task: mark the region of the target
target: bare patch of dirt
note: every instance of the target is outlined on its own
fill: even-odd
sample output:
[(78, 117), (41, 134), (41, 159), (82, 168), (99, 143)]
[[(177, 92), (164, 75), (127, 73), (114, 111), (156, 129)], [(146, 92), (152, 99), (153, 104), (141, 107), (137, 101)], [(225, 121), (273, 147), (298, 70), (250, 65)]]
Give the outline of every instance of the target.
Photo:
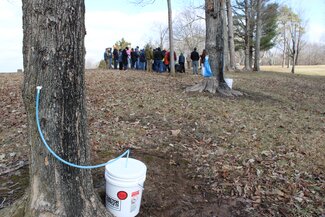
[[(236, 98), (227, 98), (207, 93), (186, 93), (185, 88), (200, 82), (202, 78), (189, 75), (180, 75), (175, 77), (131, 71), (125, 72), (92, 70), (87, 72), (87, 92), (89, 141), (93, 151), (93, 164), (104, 162), (115, 157), (130, 148), (132, 157), (139, 159), (149, 166), (140, 216), (307, 216), (320, 216), (325, 213), (324, 173), (325, 169), (325, 77), (298, 76), (288, 74), (266, 73), (232, 73), (228, 75), (234, 79), (234, 88), (246, 95)], [(7, 206), (22, 195), (28, 181), (28, 170), (19, 166), (28, 163), (28, 148), (26, 134), (26, 121), (20, 91), (22, 74), (0, 74), (0, 115), (0, 175), (1, 184), (0, 189), (0, 208)], [(105, 187), (104, 170), (93, 170), (94, 186), (103, 198)]]

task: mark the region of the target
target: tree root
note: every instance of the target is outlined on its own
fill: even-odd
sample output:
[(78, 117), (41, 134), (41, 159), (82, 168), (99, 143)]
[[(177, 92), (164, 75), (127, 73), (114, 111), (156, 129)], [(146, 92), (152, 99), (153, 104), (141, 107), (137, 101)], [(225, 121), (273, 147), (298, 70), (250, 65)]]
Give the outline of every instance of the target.
[(23, 162), (19, 162), (19, 163), (13, 166), (12, 167), (7, 169), (8, 170), (2, 171), (0, 172), (0, 176), (7, 175), (5, 174), (11, 173), (20, 169), (29, 163)]
[[(6, 207), (5, 208), (0, 210), (0, 216), (7, 217), (35, 217), (35, 215), (31, 214), (29, 207), (29, 200), (30, 198), (27, 192), (30, 192), (27, 190), (24, 195), (10, 206)], [(90, 206), (89, 209), (85, 209), (85, 212), (83, 216), (110, 217), (114, 217), (109, 213), (104, 206), (99, 205), (96, 203), (93, 204), (89, 203)], [(37, 216), (50, 217), (56, 216), (55, 214), (47, 212), (42, 212), (37, 215)]]
[(229, 87), (226, 83), (219, 83), (216, 79), (216, 78), (211, 77), (213, 78), (206, 78), (201, 82), (193, 86), (186, 88), (186, 92), (207, 92), (215, 94), (217, 92), (223, 96), (228, 97), (237, 97), (245, 95), (239, 91), (234, 90)]
[(214, 78), (205, 78), (202, 82), (195, 85), (187, 88), (186, 91), (187, 92), (202, 92), (207, 91), (211, 93), (215, 94), (218, 86), (218, 84)]
[(25, 217), (25, 210), (27, 205), (28, 199), (28, 197), (26, 193), (25, 193), (23, 197), (17, 201), (12, 205), (10, 206), (0, 210), (0, 216), (13, 217)]

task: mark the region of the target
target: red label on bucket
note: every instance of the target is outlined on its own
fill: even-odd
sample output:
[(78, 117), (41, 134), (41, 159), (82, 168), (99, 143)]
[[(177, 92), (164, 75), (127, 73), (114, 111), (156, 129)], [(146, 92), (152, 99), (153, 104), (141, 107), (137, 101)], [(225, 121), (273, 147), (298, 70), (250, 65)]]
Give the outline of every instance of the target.
[(136, 195), (139, 195), (139, 190), (135, 192), (132, 192), (131, 196), (132, 194), (132, 197), (138, 196)]
[(137, 208), (139, 204), (138, 203), (140, 193), (139, 189), (138, 191), (132, 192), (131, 195), (131, 207), (130, 212), (134, 212)]

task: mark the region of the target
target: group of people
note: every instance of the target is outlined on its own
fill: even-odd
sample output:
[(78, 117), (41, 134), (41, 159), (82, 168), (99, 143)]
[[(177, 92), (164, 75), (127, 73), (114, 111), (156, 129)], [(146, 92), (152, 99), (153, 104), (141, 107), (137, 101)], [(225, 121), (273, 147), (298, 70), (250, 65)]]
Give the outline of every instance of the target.
[(192, 53), (191, 52), (190, 58), (192, 61), (193, 70), (193, 74), (198, 75), (198, 70), (200, 65), (202, 69), (202, 75), (205, 77), (210, 77), (213, 75), (209, 62), (209, 57), (207, 52), (205, 49), (203, 50), (201, 55), (200, 56), (196, 49), (195, 47)]
[(160, 47), (154, 49), (148, 45), (143, 49), (141, 49), (137, 46), (136, 48), (132, 48), (126, 47), (124, 49), (120, 49), (114, 48), (112, 51), (112, 48), (106, 48), (104, 54), (104, 58), (107, 68), (110, 69), (129, 70), (127, 69), (138, 70), (145, 70), (149, 72), (153, 72), (162, 73), (167, 71), (170, 72), (170, 57), (173, 56), (175, 63), (175, 72), (185, 73), (185, 62), (187, 62), (187, 68), (189, 69), (193, 68), (193, 74), (198, 75), (199, 67), (200, 65), (204, 70), (206, 69), (205, 62), (207, 54), (205, 49), (200, 56), (196, 48), (185, 58), (184, 54), (182, 53), (177, 57), (176, 52), (174, 52), (174, 55), (171, 55), (169, 50), (163, 49), (162, 51)]

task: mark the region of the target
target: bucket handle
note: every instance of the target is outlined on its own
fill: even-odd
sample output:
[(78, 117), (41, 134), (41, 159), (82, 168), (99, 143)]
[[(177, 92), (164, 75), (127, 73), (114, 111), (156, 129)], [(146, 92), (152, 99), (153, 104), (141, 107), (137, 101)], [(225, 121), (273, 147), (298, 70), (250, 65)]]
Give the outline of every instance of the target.
[(142, 190), (144, 190), (143, 184), (142, 186), (139, 182), (138, 185), (140, 187), (141, 187)]

